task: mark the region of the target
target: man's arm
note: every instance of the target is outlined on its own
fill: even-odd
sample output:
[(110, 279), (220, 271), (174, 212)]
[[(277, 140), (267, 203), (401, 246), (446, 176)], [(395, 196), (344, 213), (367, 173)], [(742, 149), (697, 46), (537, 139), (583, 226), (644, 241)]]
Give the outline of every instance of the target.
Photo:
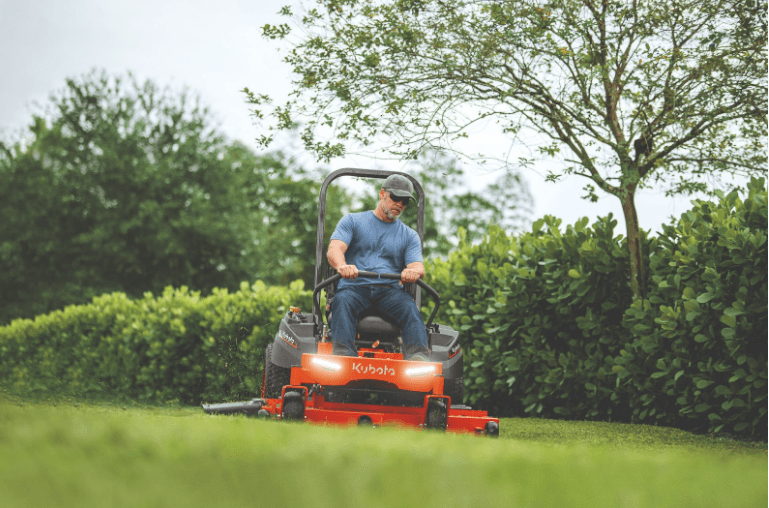
[(414, 262), (409, 264), (408, 264), (401, 274), (401, 281), (408, 283), (414, 283), (420, 278), (424, 277), (425, 273), (424, 266), (422, 262)]
[(345, 259), (345, 253), (348, 247), (345, 243), (340, 240), (330, 240), (329, 247), (327, 253), (327, 258), (330, 265), (333, 268), (345, 279), (357, 278), (358, 272), (356, 265), (347, 265)]

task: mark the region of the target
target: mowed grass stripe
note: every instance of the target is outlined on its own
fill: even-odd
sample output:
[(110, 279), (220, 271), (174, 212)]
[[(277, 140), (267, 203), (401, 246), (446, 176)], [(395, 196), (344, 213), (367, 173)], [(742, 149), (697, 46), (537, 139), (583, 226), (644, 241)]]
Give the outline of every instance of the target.
[(723, 442), (670, 429), (626, 425), (510, 419), (502, 420), (502, 437), (496, 440), (392, 429), (341, 429), (232, 417), (211, 417), (194, 408), (172, 409), (27, 404), (23, 406), (0, 400), (0, 488), (4, 506), (293, 506), (451, 507), (458, 506), (676, 507), (767, 506), (767, 467), (765, 446)]

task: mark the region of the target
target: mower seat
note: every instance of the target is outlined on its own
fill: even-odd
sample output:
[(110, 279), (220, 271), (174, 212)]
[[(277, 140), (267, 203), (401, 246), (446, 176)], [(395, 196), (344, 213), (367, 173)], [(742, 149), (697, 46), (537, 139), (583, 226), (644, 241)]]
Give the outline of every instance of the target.
[(401, 333), (399, 325), (389, 317), (379, 312), (373, 311), (369, 309), (363, 312), (359, 317), (356, 329), (357, 334), (362, 336), (375, 335), (390, 338), (395, 342)]

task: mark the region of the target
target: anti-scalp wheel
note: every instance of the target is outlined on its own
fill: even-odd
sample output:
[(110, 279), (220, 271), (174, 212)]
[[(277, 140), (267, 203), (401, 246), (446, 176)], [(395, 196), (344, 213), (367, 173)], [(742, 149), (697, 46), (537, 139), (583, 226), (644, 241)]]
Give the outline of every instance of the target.
[(499, 425), (493, 421), (488, 421), (485, 426), (485, 437), (499, 438)]

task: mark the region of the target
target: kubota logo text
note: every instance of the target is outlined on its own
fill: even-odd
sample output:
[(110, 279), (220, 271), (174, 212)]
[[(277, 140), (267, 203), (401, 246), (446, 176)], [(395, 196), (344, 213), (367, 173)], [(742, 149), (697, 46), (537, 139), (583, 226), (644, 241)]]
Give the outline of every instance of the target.
[(292, 337), (282, 330), (279, 331), (279, 336), (287, 343), (292, 346), (292, 347), (297, 348), (297, 341)]
[(395, 370), (392, 368), (385, 365), (378, 367), (372, 364), (365, 365), (358, 363), (353, 363), (352, 370), (360, 374), (373, 374), (380, 375), (395, 376)]

